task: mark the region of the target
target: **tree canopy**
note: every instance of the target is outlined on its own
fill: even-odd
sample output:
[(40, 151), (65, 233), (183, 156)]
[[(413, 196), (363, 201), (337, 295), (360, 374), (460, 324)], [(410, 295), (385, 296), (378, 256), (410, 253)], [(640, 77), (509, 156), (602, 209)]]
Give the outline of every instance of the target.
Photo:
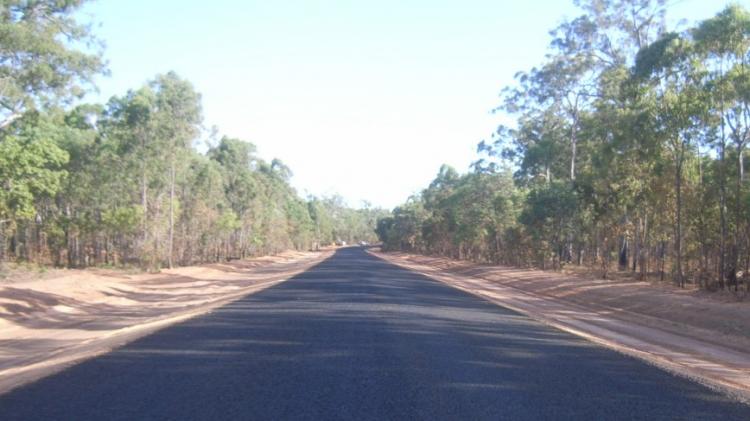
[(517, 73), (517, 84), (503, 89), (498, 111), (514, 117), (515, 124), (500, 126), (491, 139), (478, 145), (480, 155), (471, 172), (461, 175), (443, 168), (430, 186), (378, 223), (378, 233), (386, 248), (438, 254), (481, 261), (559, 269), (566, 265), (586, 265), (600, 269), (605, 277), (612, 268), (630, 271), (641, 277), (670, 278), (683, 287), (688, 281), (709, 289), (746, 286), (750, 259), (750, 194), (746, 178), (746, 148), (750, 135), (750, 72), (750, 13), (736, 3), (689, 28), (682, 30), (666, 27), (667, 2), (660, 0), (575, 0), (582, 14), (552, 29), (549, 52), (540, 66)]
[(99, 45), (89, 28), (73, 17), (85, 1), (17, 0), (0, 3), (0, 211), (0, 263), (7, 260), (29, 261), (72, 267), (131, 264), (150, 269), (272, 253), (288, 249), (313, 249), (336, 242), (375, 241), (375, 220), (385, 212), (379, 209), (350, 209), (341, 198), (301, 198), (290, 184), (291, 170), (280, 160), (263, 161), (249, 141), (224, 136), (214, 141), (204, 154), (195, 147), (206, 138), (202, 122), (201, 96), (191, 83), (173, 72), (157, 75), (144, 85), (112, 98), (105, 104), (82, 104), (80, 99), (85, 90), (93, 87), (92, 76), (107, 72)]

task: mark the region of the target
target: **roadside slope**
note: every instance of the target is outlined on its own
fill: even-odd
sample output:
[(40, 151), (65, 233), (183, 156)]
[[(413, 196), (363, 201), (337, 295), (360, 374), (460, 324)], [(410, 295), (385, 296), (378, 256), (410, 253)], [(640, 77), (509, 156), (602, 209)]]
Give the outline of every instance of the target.
[(375, 255), (400, 266), (416, 271), (452, 286), (486, 298), (496, 303), (524, 313), (536, 319), (619, 351), (645, 360), (675, 373), (724, 390), (745, 401), (750, 401), (750, 334), (750, 306), (745, 303), (728, 303), (690, 293), (654, 287), (644, 282), (631, 282), (592, 280), (542, 271), (482, 265), (448, 259), (400, 253), (370, 252)]
[(307, 252), (286, 252), (279, 255), (199, 266), (177, 268), (156, 274), (128, 275), (117, 271), (85, 270), (61, 271), (50, 278), (18, 281), (8, 280), (0, 282), (0, 393), (50, 374), (81, 360), (110, 350), (151, 332), (210, 310), (231, 301), (274, 285), (308, 269), (331, 255), (330, 251), (317, 253)]

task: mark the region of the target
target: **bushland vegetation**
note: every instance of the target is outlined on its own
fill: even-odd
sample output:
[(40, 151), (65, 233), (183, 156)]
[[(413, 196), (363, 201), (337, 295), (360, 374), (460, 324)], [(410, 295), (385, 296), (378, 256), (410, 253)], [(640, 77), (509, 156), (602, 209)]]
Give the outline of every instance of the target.
[(668, 6), (665, 0), (576, 0), (582, 14), (552, 29), (548, 54), (538, 67), (518, 72), (515, 85), (503, 89), (497, 111), (512, 122), (499, 127), (492, 138), (477, 145), (479, 156), (469, 173), (460, 174), (450, 167), (442, 167), (433, 183), (378, 222), (378, 233), (386, 248), (504, 264), (559, 269), (568, 264), (595, 267), (606, 277), (611, 270), (633, 272), (637, 278), (670, 279), (682, 287), (689, 283), (708, 289), (741, 289), (747, 285), (750, 262), (750, 192), (747, 179), (747, 144), (750, 139), (750, 13), (739, 5), (731, 5), (689, 28), (668, 28), (666, 17)]

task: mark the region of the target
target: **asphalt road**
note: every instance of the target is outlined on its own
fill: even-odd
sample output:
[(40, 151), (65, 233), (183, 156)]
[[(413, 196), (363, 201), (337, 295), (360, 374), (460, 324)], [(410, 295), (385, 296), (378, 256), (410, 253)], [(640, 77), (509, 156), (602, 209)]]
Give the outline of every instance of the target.
[(211, 313), (174, 326), (0, 397), (0, 420), (98, 420), (343, 419), (523, 419), (536, 420), (559, 419), (690, 419), (750, 420), (750, 406), (739, 404), (702, 386), (533, 321), (524, 316), (377, 259), (356, 248), (340, 249), (333, 257), (289, 281), (234, 302)]

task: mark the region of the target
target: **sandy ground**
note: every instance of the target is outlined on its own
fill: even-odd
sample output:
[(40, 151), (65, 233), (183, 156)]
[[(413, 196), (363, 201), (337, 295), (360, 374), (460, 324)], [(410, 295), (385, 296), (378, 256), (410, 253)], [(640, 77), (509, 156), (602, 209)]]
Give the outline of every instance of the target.
[(688, 377), (731, 394), (741, 400), (750, 403), (750, 302), (733, 301), (724, 296), (714, 296), (694, 290), (685, 290), (643, 282), (595, 279), (546, 271), (483, 265), (437, 257), (370, 251), (386, 260), (523, 313), (536, 319), (619, 351), (645, 360), (679, 375)]
[(111, 270), (54, 270), (40, 276), (12, 276), (0, 281), (0, 393), (52, 373), (81, 360), (104, 352), (158, 329), (205, 312), (234, 299), (276, 284), (302, 272), (331, 255), (331, 251), (316, 252), (287, 252), (274, 256), (166, 270), (158, 274), (132, 274)]

